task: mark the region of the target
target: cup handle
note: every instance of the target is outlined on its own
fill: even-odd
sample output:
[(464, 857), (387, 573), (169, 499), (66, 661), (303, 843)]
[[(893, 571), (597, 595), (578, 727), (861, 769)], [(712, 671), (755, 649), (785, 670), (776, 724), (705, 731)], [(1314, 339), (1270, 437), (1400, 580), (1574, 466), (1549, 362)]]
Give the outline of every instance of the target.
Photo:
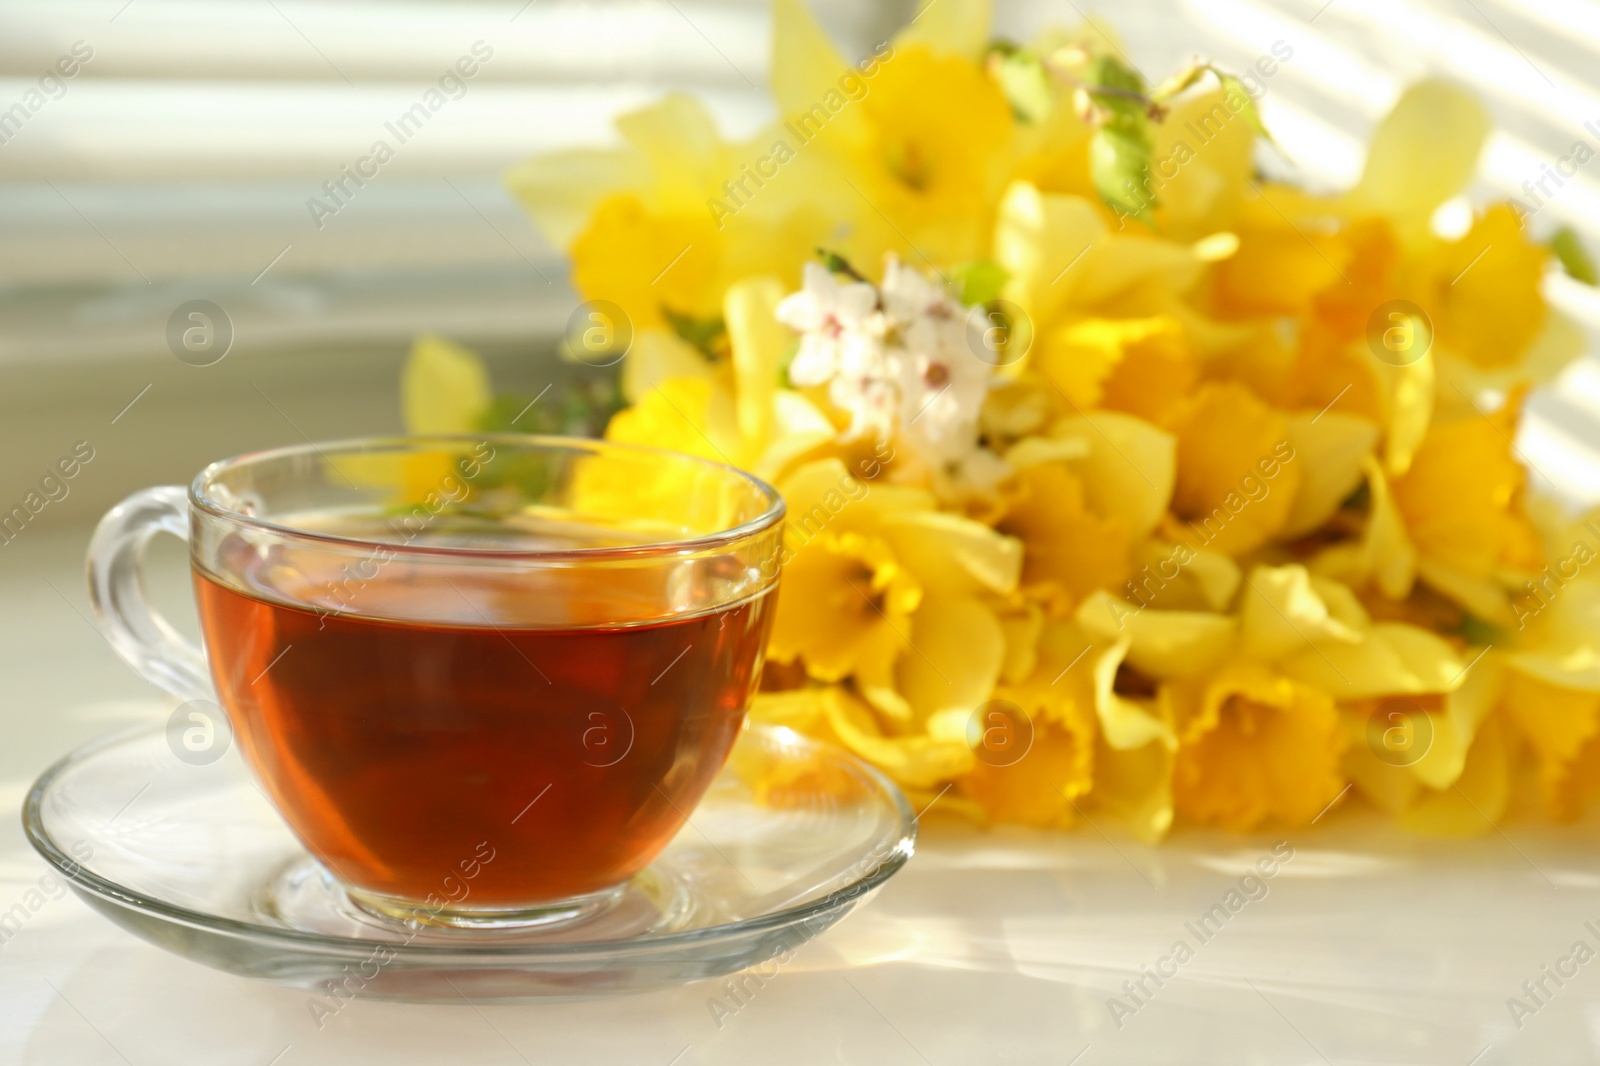
[(215, 698), (203, 649), (188, 640), (150, 606), (145, 593), (142, 564), (147, 543), (159, 532), (171, 533), (187, 543), (190, 539), (187, 491), (178, 485), (147, 488), (127, 497), (101, 519), (91, 541), (87, 558), (87, 577), (90, 602), (99, 630), (114, 649), (148, 681), (183, 700)]

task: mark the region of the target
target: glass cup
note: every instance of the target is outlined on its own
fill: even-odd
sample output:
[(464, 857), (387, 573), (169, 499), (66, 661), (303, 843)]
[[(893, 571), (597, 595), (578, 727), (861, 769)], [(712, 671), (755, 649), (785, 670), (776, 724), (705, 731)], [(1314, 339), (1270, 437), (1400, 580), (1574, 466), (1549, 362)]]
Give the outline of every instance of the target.
[[(241, 456), (207, 466), (188, 487), (146, 488), (104, 517), (89, 548), (88, 577), (95, 617), (108, 641), (148, 680), (191, 704), (201, 724), (215, 698), (260, 786), (305, 847), (364, 909), (400, 921), (449, 926), (523, 926), (583, 917), (613, 902), (680, 829), (731, 751), (760, 672), (778, 584), (783, 500), (763, 481), (715, 461), (640, 447), (577, 439), (493, 436), (374, 439), (299, 446)], [(159, 531), (188, 540), (205, 650), (182, 639), (144, 600), (140, 567), (145, 544)]]

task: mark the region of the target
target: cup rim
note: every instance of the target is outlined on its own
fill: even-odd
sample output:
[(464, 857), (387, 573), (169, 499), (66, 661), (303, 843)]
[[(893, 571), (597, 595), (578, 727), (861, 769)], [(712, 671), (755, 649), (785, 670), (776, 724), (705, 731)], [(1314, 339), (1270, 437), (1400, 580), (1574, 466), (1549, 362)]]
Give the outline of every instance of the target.
[[(422, 556), (481, 557), (527, 561), (566, 561), (696, 554), (730, 545), (767, 530), (783, 519), (787, 507), (780, 493), (768, 482), (727, 462), (652, 446), (590, 438), (544, 434), (488, 433), (484, 434), (454, 434), (380, 435), (289, 445), (243, 453), (207, 464), (190, 482), (187, 495), (192, 508), (213, 517), (283, 535), (345, 548), (391, 551), (398, 555)], [(767, 507), (757, 516), (732, 527), (707, 534), (624, 546), (533, 549), (408, 544), (310, 530), (244, 513), (221, 504), (206, 492), (206, 487), (224, 471), (249, 464), (300, 455), (315, 455), (327, 461), (327, 452), (368, 452), (430, 444), (444, 445), (497, 442), (524, 448), (535, 446), (599, 453), (606, 450), (625, 451), (689, 461), (725, 471), (750, 485), (767, 500)]]

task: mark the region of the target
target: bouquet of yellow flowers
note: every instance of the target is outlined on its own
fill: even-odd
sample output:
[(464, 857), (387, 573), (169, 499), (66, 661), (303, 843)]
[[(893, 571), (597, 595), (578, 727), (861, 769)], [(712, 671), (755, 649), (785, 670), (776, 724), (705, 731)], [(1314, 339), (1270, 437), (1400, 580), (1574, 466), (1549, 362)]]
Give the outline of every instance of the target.
[[(622, 147), (547, 155), (518, 167), (509, 181), (544, 233), (569, 252), (583, 310), (566, 346), (586, 362), (620, 361), (621, 408), (605, 435), (724, 460), (773, 482), (789, 504), (782, 589), (754, 717), (839, 743), (889, 774), (919, 800), (986, 819), (1055, 827), (1104, 816), (1157, 839), (1178, 819), (1236, 829), (1313, 823), (1352, 789), (1411, 828), (1456, 834), (1491, 830), (1525, 791), (1556, 817), (1573, 817), (1600, 789), (1600, 584), (1586, 567), (1600, 549), (1600, 529), (1532, 497), (1514, 442), (1523, 397), (1579, 352), (1582, 335), (1541, 297), (1541, 276), (1558, 259), (1576, 276), (1592, 273), (1571, 237), (1532, 241), (1517, 201), (1481, 209), (1443, 236), (1434, 220), (1470, 181), (1489, 122), (1473, 98), (1440, 82), (1413, 86), (1377, 130), (1360, 183), (1331, 196), (1260, 178), (1252, 156), (1267, 139), (1253, 103), (1294, 49), (1283, 43), (1238, 76), (1199, 62), (1152, 86), (1097, 23), (1021, 45), (991, 42), (984, 4), (930, 3), (910, 28), (854, 64), (841, 57), (799, 0), (776, 0), (772, 79), (779, 117), (748, 141), (724, 141), (697, 101), (677, 94), (617, 121)], [(493, 405), (481, 366), (446, 341), (420, 341), (405, 383), (415, 429), (468, 429)]]

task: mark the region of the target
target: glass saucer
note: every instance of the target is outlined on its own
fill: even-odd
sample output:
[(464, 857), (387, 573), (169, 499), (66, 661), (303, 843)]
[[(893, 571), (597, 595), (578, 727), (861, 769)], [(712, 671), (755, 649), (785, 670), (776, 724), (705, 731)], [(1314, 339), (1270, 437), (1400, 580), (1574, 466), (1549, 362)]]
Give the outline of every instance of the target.
[(320, 989), (330, 1011), (354, 996), (507, 1000), (611, 994), (724, 975), (789, 953), (828, 928), (903, 866), (913, 851), (916, 827), (908, 802), (892, 783), (856, 758), (782, 728), (750, 726), (685, 829), (647, 869), (627, 885), (618, 901), (587, 920), (516, 930), (436, 928), (386, 919), (353, 902), (288, 831), (233, 751), (207, 766), (177, 758), (162, 728), (112, 737), (77, 750), (41, 775), (26, 799), (22, 818), (31, 843), (91, 906), (136, 935), (173, 952), (226, 971)]

